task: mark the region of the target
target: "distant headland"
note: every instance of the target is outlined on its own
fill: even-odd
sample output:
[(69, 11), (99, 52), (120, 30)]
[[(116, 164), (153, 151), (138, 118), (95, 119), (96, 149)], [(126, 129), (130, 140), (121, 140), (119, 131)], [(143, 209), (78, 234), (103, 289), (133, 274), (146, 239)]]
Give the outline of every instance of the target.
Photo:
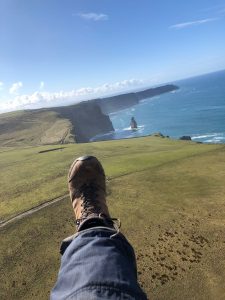
[(0, 114), (0, 146), (38, 145), (51, 144), (80, 143), (87, 142), (96, 135), (108, 133), (114, 131), (112, 123), (110, 119), (109, 114), (137, 105), (141, 100), (153, 97), (165, 93), (177, 90), (180, 87), (173, 85), (164, 85), (159, 87), (146, 89), (142, 91), (128, 93), (110, 97), (94, 99), (78, 103), (70, 106), (46, 108), (31, 110), (26, 110)]
[(95, 101), (100, 107), (103, 113), (107, 115), (130, 107), (136, 105), (142, 100), (149, 98), (165, 93), (174, 91), (178, 89), (179, 89), (179, 87), (175, 85), (169, 84), (171, 85), (164, 85), (159, 87), (146, 89), (142, 91), (135, 92), (122, 94), (110, 97), (102, 98), (91, 100), (89, 101)]

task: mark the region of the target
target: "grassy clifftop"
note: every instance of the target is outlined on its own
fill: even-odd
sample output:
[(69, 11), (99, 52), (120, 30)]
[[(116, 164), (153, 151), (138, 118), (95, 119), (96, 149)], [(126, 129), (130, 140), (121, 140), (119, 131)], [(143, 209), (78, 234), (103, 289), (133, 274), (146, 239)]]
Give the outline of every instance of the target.
[(26, 145), (62, 144), (74, 142), (88, 142), (93, 137), (99, 134), (107, 133), (114, 130), (108, 114), (137, 104), (140, 100), (176, 90), (179, 88), (173, 85), (166, 85), (155, 88), (151, 88), (146, 90), (133, 93), (128, 93), (110, 97), (96, 99), (83, 102), (75, 105), (33, 110), (27, 110), (10, 113), (0, 114), (0, 146), (5, 146), (12, 147)]
[[(8, 219), (10, 217), (56, 197), (58, 197), (67, 193), (66, 177), (69, 166), (73, 159), (84, 154), (91, 154), (95, 155), (101, 159), (106, 167), (108, 177), (112, 177), (124, 175), (138, 171), (145, 170), (148, 166), (152, 168), (162, 164), (172, 162), (177, 159), (187, 158), (207, 152), (222, 147), (219, 145), (204, 145), (188, 142), (178, 142), (173, 140), (154, 137), (143, 138), (83, 144), (69, 145), (59, 146), (43, 146), (0, 152), (1, 183), (0, 196), (0, 220)], [(42, 152), (53, 148), (56, 149), (59, 147), (59, 151)]]
[(0, 146), (11, 146), (9, 147), (17, 146), (32, 145), (53, 144), (57, 143), (74, 141), (73, 135), (71, 135), (71, 131), (72, 125), (70, 120), (61, 118), (59, 113), (53, 111), (47, 110), (32, 110), (28, 111), (20, 111), (11, 113), (1, 114), (0, 117)]
[[(112, 216), (120, 218), (122, 222), (122, 230), (134, 247), (137, 258), (139, 282), (148, 295), (149, 299), (157, 300), (224, 299), (225, 291), (224, 279), (225, 275), (225, 204), (224, 200), (225, 188), (225, 158), (224, 145), (212, 145), (196, 144), (192, 142), (176, 141), (154, 137), (114, 141), (65, 145), (63, 149), (56, 151), (42, 152), (58, 146), (42, 146), (9, 150), (5, 148), (0, 149), (1, 187), (0, 191), (1, 207), (0, 211), (2, 220), (50, 199), (67, 193), (66, 179), (69, 166), (75, 157), (85, 154), (95, 155), (101, 160), (106, 172), (109, 210)], [(62, 239), (74, 233), (73, 214), (69, 198), (67, 198), (8, 225), (0, 229), (1, 240), (0, 259), (0, 278), (1, 286), (0, 299), (48, 299), (50, 291), (55, 282), (60, 262), (58, 248)]]
[(29, 145), (62, 144), (78, 142), (87, 142), (92, 137), (98, 134), (108, 132), (114, 129), (109, 118), (102, 113), (100, 108), (95, 102), (84, 102), (72, 106), (43, 109), (21, 111), (2, 114), (0, 116), (0, 146), (6, 146), (11, 147)]

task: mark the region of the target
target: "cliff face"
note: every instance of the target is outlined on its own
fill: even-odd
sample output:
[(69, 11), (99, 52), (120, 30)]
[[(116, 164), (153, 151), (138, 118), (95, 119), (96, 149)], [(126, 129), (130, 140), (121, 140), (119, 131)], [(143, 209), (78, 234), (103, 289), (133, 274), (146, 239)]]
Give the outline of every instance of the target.
[(121, 95), (104, 98), (102, 98), (94, 100), (100, 107), (103, 113), (106, 114), (112, 113), (120, 110), (125, 109), (134, 105), (138, 104), (139, 100), (138, 97), (136, 93), (128, 93), (126, 94), (121, 94)]
[(101, 134), (107, 133), (114, 130), (111, 122), (109, 117), (103, 114), (99, 106), (93, 101), (88, 101), (86, 102), (82, 102), (76, 105), (66, 107), (54, 108), (53, 110), (59, 113), (62, 118), (70, 120), (72, 127), (71, 134), (74, 135), (75, 142), (87, 142), (96, 135)]
[(136, 93), (139, 100), (143, 100), (144, 99), (149, 98), (165, 93), (177, 90), (178, 89), (180, 89), (177, 86), (173, 85), (164, 85), (159, 87), (147, 89), (143, 91), (138, 92)]
[(96, 99), (65, 107), (61, 107), (22, 111), (5, 114), (0, 115), (0, 145), (14, 146), (15, 145), (31, 145), (54, 144), (60, 144), (74, 142), (87, 142), (93, 137), (99, 134), (107, 133), (114, 130), (108, 114), (127, 108), (137, 104), (143, 99), (148, 98), (178, 89), (178, 87), (173, 85), (167, 85), (149, 89), (139, 92), (133, 93), (129, 93), (111, 97)]
[(0, 115), (0, 146), (19, 146), (30, 145), (59, 144), (79, 142), (88, 142), (90, 138), (98, 134), (103, 134), (114, 130), (110, 118), (102, 113), (100, 107), (94, 102), (90, 101), (71, 106), (45, 109), (29, 110), (3, 114)]
[(148, 98), (154, 97), (154, 96), (173, 91), (178, 89), (178, 87), (174, 85), (166, 85), (155, 88), (152, 88), (148, 89), (138, 92), (123, 94), (111, 97), (103, 98), (92, 100), (89, 101), (94, 101), (99, 105), (101, 109), (104, 114), (108, 114), (121, 110), (131, 107), (139, 103), (139, 101)]

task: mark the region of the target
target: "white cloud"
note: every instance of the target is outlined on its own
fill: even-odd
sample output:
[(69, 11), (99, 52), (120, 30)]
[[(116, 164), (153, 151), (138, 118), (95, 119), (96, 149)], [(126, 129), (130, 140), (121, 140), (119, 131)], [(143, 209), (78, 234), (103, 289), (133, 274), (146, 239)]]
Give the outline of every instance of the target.
[(218, 4), (220, 5), (215, 5), (201, 9), (200, 11), (203, 12), (208, 12), (215, 13), (219, 14), (224, 12), (225, 10), (225, 5), (223, 4)]
[(96, 14), (98, 13), (89, 12), (91, 13), (81, 13), (77, 15), (86, 20), (95, 21), (107, 21), (109, 19), (108, 15), (102, 13)]
[(4, 83), (1, 81), (0, 82), (0, 90), (4, 89), (3, 88)]
[(20, 80), (19, 82), (13, 83), (10, 89), (9, 88), (9, 93), (13, 95), (19, 94), (18, 93), (21, 87), (22, 89), (23, 85), (23, 84)]
[(17, 95), (12, 99), (6, 102), (0, 103), (0, 111), (10, 111), (20, 109), (45, 107), (61, 105), (66, 105), (80, 102), (84, 100), (92, 99), (111, 94), (124, 91), (130, 88), (134, 88), (144, 84), (145, 81), (137, 79), (129, 79), (118, 82), (112, 83), (106, 83), (100, 86), (94, 88), (90, 87), (86, 87), (74, 90), (69, 91), (49, 92), (40, 91), (36, 91), (32, 94), (22, 95)]
[(40, 84), (39, 89), (42, 90), (43, 90), (45, 85), (44, 81), (41, 81)]
[(194, 25), (199, 25), (214, 21), (218, 20), (218, 18), (206, 18), (208, 19), (203, 19), (190, 22), (186, 22), (173, 25), (168, 28), (173, 29), (182, 29), (187, 27), (196, 26)]

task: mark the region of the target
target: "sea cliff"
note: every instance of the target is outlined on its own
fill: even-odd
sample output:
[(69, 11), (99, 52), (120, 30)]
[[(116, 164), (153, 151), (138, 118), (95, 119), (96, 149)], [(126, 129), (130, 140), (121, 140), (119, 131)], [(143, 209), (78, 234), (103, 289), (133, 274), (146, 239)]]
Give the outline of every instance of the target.
[(53, 110), (60, 114), (61, 117), (70, 120), (72, 126), (71, 129), (71, 133), (74, 137), (74, 141), (79, 143), (82, 142), (87, 142), (95, 135), (107, 133), (114, 130), (113, 126), (108, 115), (103, 114), (99, 106), (93, 101), (86, 101), (72, 106), (53, 108)]
[(120, 110), (128, 108), (137, 104), (142, 100), (145, 99), (149, 98), (165, 93), (177, 90), (180, 87), (170, 84), (172, 85), (166, 85), (154, 88), (146, 89), (145, 90), (136, 92), (123, 94), (110, 97), (96, 99), (91, 101), (94, 101), (100, 106), (102, 111), (104, 114), (108, 114), (113, 113)]
[(99, 106), (94, 101), (89, 101), (87, 102), (83, 102), (71, 106), (19, 111), (10, 113), (0, 114), (0, 146), (6, 146), (10, 147), (15, 146), (34, 145), (57, 144), (88, 142), (90, 138), (98, 134), (103, 134), (114, 130), (109, 117), (103, 114)]
[(57, 144), (89, 142), (94, 136), (108, 133), (114, 130), (112, 123), (108, 115), (111, 113), (128, 108), (137, 104), (142, 100), (148, 98), (164, 93), (176, 90), (179, 87), (172, 85), (166, 85), (160, 87), (148, 89), (141, 91), (103, 98), (95, 99), (78, 103), (70, 106), (47, 108), (20, 111), (2, 114), (0, 114), (0, 146), (36, 145), (53, 144)]

